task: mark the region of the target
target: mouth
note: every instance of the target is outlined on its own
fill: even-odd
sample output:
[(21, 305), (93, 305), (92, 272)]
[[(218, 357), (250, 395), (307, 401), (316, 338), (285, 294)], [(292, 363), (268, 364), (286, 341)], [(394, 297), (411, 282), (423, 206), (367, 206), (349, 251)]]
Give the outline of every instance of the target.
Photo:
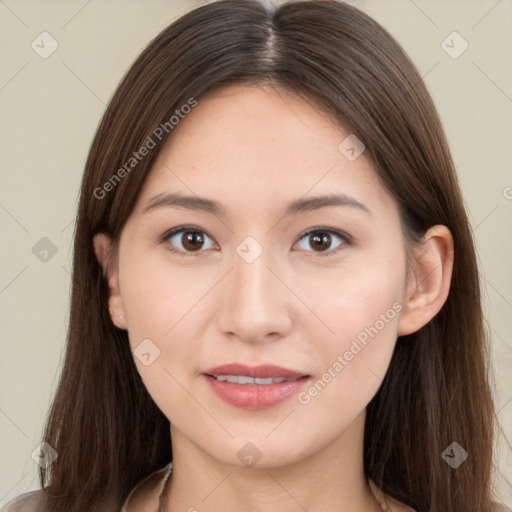
[[(296, 380), (306, 376), (310, 376), (301, 372), (278, 366), (272, 365), (267, 365), (249, 366), (236, 363), (232, 363), (219, 366), (205, 370), (204, 374), (217, 378), (218, 377), (239, 377), (257, 379), (275, 379)], [(255, 382), (246, 382), (250, 384)]]
[(229, 364), (206, 370), (203, 374), (215, 394), (225, 402), (237, 407), (248, 410), (261, 410), (279, 404), (298, 392), (312, 376), (300, 372), (272, 365), (249, 366), (237, 364)]
[[(269, 378), (254, 378), (249, 376), (241, 375), (213, 375), (205, 374), (209, 377), (216, 379), (217, 381), (234, 383), (242, 385), (253, 384), (261, 385), (265, 385), (278, 384), (282, 382), (292, 382), (300, 379), (298, 378), (287, 378), (283, 377)], [(307, 377), (305, 376), (300, 378)]]

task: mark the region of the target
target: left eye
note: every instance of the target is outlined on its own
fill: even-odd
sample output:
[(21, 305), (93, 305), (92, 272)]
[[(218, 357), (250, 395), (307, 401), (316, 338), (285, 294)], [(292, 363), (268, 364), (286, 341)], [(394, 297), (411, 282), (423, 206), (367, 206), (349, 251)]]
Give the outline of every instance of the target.
[[(209, 249), (214, 248), (215, 244), (210, 236), (200, 229), (193, 227), (179, 227), (171, 230), (161, 237), (161, 242), (170, 241), (169, 249), (173, 252), (193, 256), (199, 255), (202, 249)], [(324, 228), (316, 228), (306, 232), (299, 240), (299, 244), (303, 240), (313, 248), (312, 252), (316, 252), (320, 256), (326, 256), (338, 251), (341, 246), (351, 243), (349, 236), (336, 230)], [(333, 249), (332, 244), (333, 237), (338, 238), (340, 241)], [(301, 249), (308, 250), (307, 248), (301, 247)], [(328, 250), (324, 250), (328, 244)], [(208, 246), (208, 240), (210, 240), (210, 244)]]
[[(343, 233), (336, 230), (328, 229), (316, 228), (309, 231), (302, 236), (300, 240), (304, 240), (311, 245), (316, 253), (321, 256), (327, 256), (338, 251), (341, 246), (349, 243), (350, 241), (349, 237)], [(332, 246), (331, 248), (333, 236), (342, 241), (333, 249)], [(327, 245), (329, 245), (329, 250), (321, 250)]]

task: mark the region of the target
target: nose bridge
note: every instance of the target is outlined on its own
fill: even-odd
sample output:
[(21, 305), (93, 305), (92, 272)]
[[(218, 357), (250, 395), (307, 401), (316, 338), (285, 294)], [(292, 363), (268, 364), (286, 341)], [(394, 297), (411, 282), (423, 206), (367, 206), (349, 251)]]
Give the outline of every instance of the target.
[(233, 334), (244, 340), (263, 340), (267, 334), (283, 334), (289, 327), (289, 323), (284, 286), (274, 274), (276, 265), (272, 257), (272, 250), (264, 248), (253, 239), (247, 238), (236, 248), (236, 252), (233, 256), (233, 269), (225, 287), (224, 308), (221, 318), (221, 329), (226, 333)]
[(233, 273), (233, 294), (236, 298), (238, 304), (243, 304), (244, 299), (250, 300), (254, 306), (260, 306), (262, 301), (266, 301), (268, 293), (268, 288), (275, 284), (270, 282), (271, 273), (268, 268), (271, 264), (269, 260), (269, 250), (265, 250), (253, 260), (244, 258), (250, 256), (254, 249), (250, 248), (246, 255), (239, 255), (244, 250), (242, 244), (237, 250), (237, 256), (235, 257)]

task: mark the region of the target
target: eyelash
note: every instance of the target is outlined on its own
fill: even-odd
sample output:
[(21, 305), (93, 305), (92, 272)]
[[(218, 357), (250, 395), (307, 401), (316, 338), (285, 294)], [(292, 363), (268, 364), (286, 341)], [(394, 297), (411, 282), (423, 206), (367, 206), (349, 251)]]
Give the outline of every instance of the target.
[[(321, 252), (316, 252), (316, 255), (323, 257), (331, 256), (337, 253), (343, 247), (346, 245), (351, 245), (353, 241), (351, 237), (345, 233), (335, 229), (329, 228), (316, 227), (309, 230), (299, 237), (299, 241), (315, 233), (325, 233), (339, 237), (344, 242), (335, 249)], [(163, 244), (175, 235), (180, 233), (189, 231), (206, 235), (208, 237), (213, 240), (213, 238), (206, 232), (196, 226), (181, 226), (169, 230), (160, 237), (159, 242)], [(193, 257), (201, 255), (204, 251), (200, 250), (196, 252), (187, 252), (169, 245), (168, 248), (171, 252), (186, 256), (186, 257), (191, 256)], [(315, 251), (306, 251), (310, 253)]]

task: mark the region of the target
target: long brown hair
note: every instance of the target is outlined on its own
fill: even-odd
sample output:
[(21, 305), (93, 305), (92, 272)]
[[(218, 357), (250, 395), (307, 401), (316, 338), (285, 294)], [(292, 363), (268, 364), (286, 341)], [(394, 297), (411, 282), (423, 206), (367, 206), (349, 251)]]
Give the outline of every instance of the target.
[[(320, 108), (365, 143), (365, 155), (399, 206), (407, 242), (416, 241), (433, 225), (444, 224), (451, 230), (455, 245), (455, 259), (450, 293), (442, 310), (415, 334), (399, 337), (388, 372), (378, 392), (368, 406), (364, 440), (364, 471), (384, 492), (422, 512), (491, 512), (495, 506), (491, 493), (492, 452), (495, 418), (489, 383), (488, 337), (484, 329), (475, 250), (453, 163), (438, 113), (418, 71), (393, 36), (359, 9), (335, 0), (311, 0), (286, 3), (270, 9), (254, 0), (222, 0), (192, 10), (161, 32), (143, 51), (121, 81), (106, 110), (90, 148), (81, 189), (74, 244), (71, 314), (64, 366), (43, 439), (57, 451), (58, 459), (39, 473), (51, 512), (90, 511), (103, 503), (102, 510), (118, 510), (132, 487), (143, 477), (172, 461), (169, 421), (152, 401), (135, 367), (126, 331), (115, 328), (108, 315), (108, 287), (94, 253), (92, 239), (97, 232), (107, 232), (116, 242), (160, 149), (172, 132), (169, 120), (177, 110), (215, 87), (233, 83), (274, 84), (294, 92)], [(455, 470), (440, 455), (454, 441), (470, 453), (466, 461)], [(156, 145), (130, 168), (125, 165), (150, 137)], [(112, 181), (112, 176), (125, 166), (120, 180)]]

